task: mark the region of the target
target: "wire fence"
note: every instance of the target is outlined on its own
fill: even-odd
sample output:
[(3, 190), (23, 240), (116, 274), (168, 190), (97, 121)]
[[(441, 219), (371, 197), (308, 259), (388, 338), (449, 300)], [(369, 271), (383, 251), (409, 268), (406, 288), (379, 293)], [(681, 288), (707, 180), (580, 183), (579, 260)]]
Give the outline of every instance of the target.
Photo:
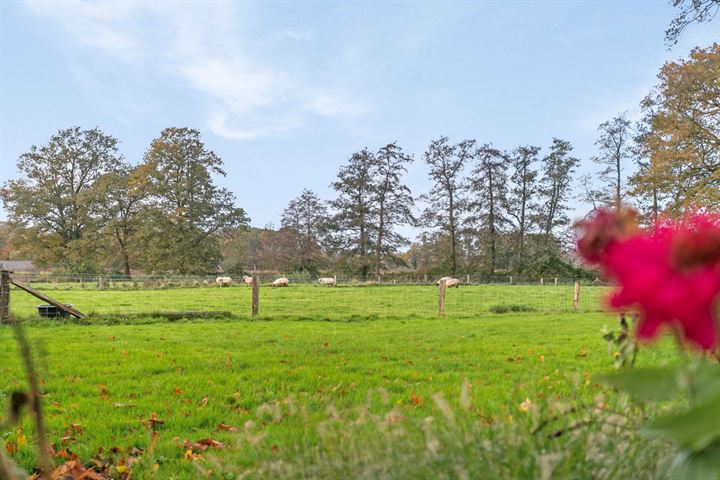
[[(251, 318), (252, 287), (244, 283), (242, 278), (233, 277), (233, 284), (224, 288), (215, 283), (215, 276), (152, 276), (134, 277), (130, 280), (91, 276), (56, 276), (52, 277), (13, 275), (15, 279), (29, 284), (60, 302), (71, 305), (85, 314), (96, 315), (162, 316), (170, 313), (191, 315), (204, 312), (243, 318)], [(439, 288), (435, 286), (436, 279), (421, 277), (414, 282), (395, 279), (378, 284), (354, 277), (336, 276), (336, 286), (320, 285), (317, 279), (290, 275), (288, 287), (271, 287), (277, 275), (259, 275), (259, 319), (286, 318), (291, 319), (340, 320), (348, 321), (381, 318), (437, 318), (439, 313)], [(511, 279), (505, 276), (505, 281), (483, 281), (483, 277), (459, 276), (463, 283), (457, 288), (448, 288), (445, 293), (444, 312), (447, 317), (467, 318), (508, 313), (593, 312), (602, 311), (604, 297), (611, 287), (594, 282), (577, 282), (573, 279)], [(38, 300), (14, 287), (10, 308), (15, 314), (23, 318), (37, 316)], [(579, 287), (578, 303), (574, 295)]]
[[(273, 281), (279, 278), (288, 278), (290, 285), (317, 285), (319, 278), (333, 278), (338, 286), (417, 285), (436, 285), (440, 277), (424, 274), (414, 274), (404, 273), (399, 275), (389, 274), (383, 275), (378, 282), (375, 278), (338, 274), (322, 274), (315, 276), (303, 274), (281, 274), (269, 272), (250, 273), (246, 275), (215, 274), (199, 275), (135, 275), (129, 276), (118, 274), (71, 274), (39, 272), (30, 273), (13, 273), (13, 278), (32, 286), (52, 290), (74, 290), (79, 289), (94, 290), (125, 290), (220, 287), (216, 280), (219, 276), (232, 278), (231, 287), (240, 287), (247, 286), (245, 279), (257, 275), (262, 285), (271, 285)], [(608, 284), (599, 279), (548, 277), (527, 277), (508, 275), (462, 274), (455, 276), (462, 285), (560, 285), (578, 282), (582, 285), (607, 286)]]

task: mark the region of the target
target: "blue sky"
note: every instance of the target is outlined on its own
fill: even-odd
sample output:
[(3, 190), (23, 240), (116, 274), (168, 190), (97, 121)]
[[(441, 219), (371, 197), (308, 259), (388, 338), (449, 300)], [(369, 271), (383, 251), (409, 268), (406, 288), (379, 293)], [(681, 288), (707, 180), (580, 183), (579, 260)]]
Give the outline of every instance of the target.
[(582, 172), (591, 172), (596, 125), (619, 112), (638, 115), (638, 104), (655, 82), (658, 69), (665, 61), (684, 57), (694, 45), (708, 45), (719, 38), (720, 22), (693, 26), (670, 52), (663, 41), (664, 32), (675, 12), (666, 0), (646, 1), (326, 2), (97, 2), (63, 1), (28, 2), (0, 0), (0, 182), (16, 176), (16, 157), (32, 145), (45, 143), (56, 129), (77, 125), (88, 129), (97, 126), (121, 140), (120, 152), (132, 163), (138, 163), (150, 142), (164, 127), (185, 126), (199, 128), (207, 145), (225, 160), (228, 176), (217, 181), (234, 191), (256, 227), (278, 222), (285, 204), (307, 187), (330, 199), (329, 185), (350, 153), (364, 147), (376, 148), (394, 140), (417, 159), (407, 179), (415, 194), (429, 189), (421, 156), (428, 142), (442, 134), (456, 141), (470, 137), (508, 150), (520, 144), (548, 145), (554, 135), (571, 141), (583, 163)]

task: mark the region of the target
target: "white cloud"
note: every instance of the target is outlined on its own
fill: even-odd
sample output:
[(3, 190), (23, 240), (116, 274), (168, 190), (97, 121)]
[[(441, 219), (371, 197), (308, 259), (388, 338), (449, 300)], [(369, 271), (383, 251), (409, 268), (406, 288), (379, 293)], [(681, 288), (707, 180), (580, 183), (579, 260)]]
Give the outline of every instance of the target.
[(205, 125), (211, 132), (226, 138), (243, 140), (274, 135), (301, 127), (314, 116), (337, 118), (353, 118), (369, 112), (368, 103), (334, 85), (325, 72), (309, 68), (303, 73), (293, 73), (271, 55), (273, 45), (302, 41), (311, 37), (311, 33), (285, 29), (265, 33), (260, 40), (249, 33), (253, 11), (249, 5), (220, 2), (195, 3), (161, 2), (93, 2), (78, 0), (58, 2), (39, 2), (27, 0), (26, 5), (31, 13), (50, 22), (81, 46), (97, 50), (113, 60), (174, 78), (196, 91), (206, 112)]

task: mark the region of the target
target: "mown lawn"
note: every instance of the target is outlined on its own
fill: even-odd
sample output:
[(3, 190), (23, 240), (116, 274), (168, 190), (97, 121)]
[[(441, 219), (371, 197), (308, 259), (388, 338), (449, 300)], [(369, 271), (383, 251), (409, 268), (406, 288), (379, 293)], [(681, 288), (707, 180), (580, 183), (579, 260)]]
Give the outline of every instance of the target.
[[(438, 305), (438, 288), (433, 286), (404, 285), (392, 286), (341, 286), (334, 288), (296, 284), (286, 288), (262, 287), (260, 291), (260, 317), (266, 319), (288, 318), (293, 319), (301, 318), (315, 320), (341, 320), (387, 318), (436, 318)], [(250, 317), (251, 288), (241, 286), (226, 288), (209, 287), (156, 290), (87, 290), (74, 287), (69, 290), (44, 290), (53, 297), (87, 314), (146, 314), (171, 311), (228, 311), (241, 318)], [(451, 317), (472, 318), (489, 313), (494, 308), (506, 306), (519, 306), (534, 312), (573, 312), (573, 285), (556, 285), (474, 285), (448, 290), (446, 298), (446, 314)], [(36, 306), (42, 302), (26, 293), (13, 288), (11, 310), (22, 319), (36, 316)], [(601, 296), (607, 291), (606, 287), (584, 286), (581, 291), (580, 312), (597, 312), (601, 310)]]
[[(36, 322), (25, 328), (40, 358), (50, 439), (57, 452), (64, 448), (87, 463), (101, 450), (115, 461), (132, 453), (140, 460), (132, 466), (135, 478), (196, 478), (201, 468), (223, 471), (222, 465), (232, 465), (235, 473), (258, 463), (258, 452), (270, 458), (313, 446), (319, 427), (335, 415), (369, 403), (413, 419), (440, 415), (431, 397), (440, 392), (457, 409), (463, 383), (468, 382), (472, 415), (490, 424), (524, 416), (517, 406), (527, 398), (536, 404), (552, 397), (590, 405), (603, 389), (591, 379), (593, 374), (611, 369), (612, 361), (600, 332), (605, 324), (615, 328), (615, 318), (599, 313), (528, 313), (508, 315), (479, 314), (471, 318), (393, 318), (368, 321), (341, 322), (281, 320), (255, 322), (242, 320), (183, 322), (130, 325), (82, 325)], [(69, 292), (63, 300), (88, 311), (125, 298), (129, 309), (207, 309), (210, 304), (224, 310), (231, 303), (242, 307), (248, 293), (239, 288), (141, 292)], [(9, 393), (25, 385), (11, 329), (0, 327), (0, 398), (6, 402)], [(29, 469), (35, 462), (31, 424), (25, 419), (20, 431), (6, 431), (2, 441), (14, 442), (24, 434), (30, 443), (20, 446), (14, 457)], [(667, 343), (641, 351), (640, 364), (655, 364), (674, 360), (674, 353)], [(214, 439), (226, 447), (202, 452), (182, 445), (185, 440)], [(22, 315), (30, 315), (33, 302), (13, 293), (13, 309)], [(324, 311), (320, 302), (316, 318), (342, 319), (342, 307), (336, 304)], [(280, 301), (293, 290), (266, 290), (265, 305)], [(353, 302), (375, 304), (381, 288), (366, 288), (367, 295)], [(341, 290), (303, 287), (339, 302)], [(163, 422), (152, 427), (159, 433), (154, 445), (147, 420), (154, 416)], [(469, 295), (471, 288), (464, 288), (450, 295)], [(516, 301), (529, 302), (532, 296), (527, 294)], [(235, 432), (217, 426), (221, 424), (239, 429)]]

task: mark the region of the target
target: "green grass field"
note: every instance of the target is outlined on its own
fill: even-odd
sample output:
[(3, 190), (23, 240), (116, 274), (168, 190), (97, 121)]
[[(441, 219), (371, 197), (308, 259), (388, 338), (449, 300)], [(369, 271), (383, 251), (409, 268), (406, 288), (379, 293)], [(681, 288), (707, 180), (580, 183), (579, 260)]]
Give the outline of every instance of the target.
[[(236, 479), (246, 468), (256, 472), (248, 477), (276, 478), (283, 475), (271, 469), (261, 475), (257, 466), (291, 462), (295, 456), (317, 464), (318, 458), (306, 459), (306, 453), (323, 441), (321, 431), (330, 419), (346, 417), (363, 405), (370, 411), (395, 412), (401, 424), (443, 415), (432, 397), (440, 392), (454, 410), (469, 406), (469, 420), (483, 426), (524, 421), (519, 406), (526, 398), (538, 406), (551, 399), (576, 405), (592, 405), (599, 393), (615, 398), (592, 380), (593, 374), (610, 370), (613, 362), (600, 332), (605, 324), (615, 329), (616, 319), (603, 313), (531, 313), (500, 315), (487, 313), (490, 306), (502, 303), (529, 305), (540, 310), (553, 292), (566, 295), (565, 289), (539, 286), (505, 299), (499, 287), (467, 287), (449, 293), (448, 311), (463, 309), (459, 317), (431, 318), (437, 301), (430, 287), (389, 287), (264, 289), (261, 308), (280, 314), (273, 321), (224, 320), (123, 325), (82, 325), (44, 321), (31, 322), (26, 329), (40, 360), (49, 437), (57, 452), (65, 448), (87, 464), (101, 451), (111, 464), (131, 454), (140, 460), (131, 466), (135, 478), (195, 478), (207, 470)], [(168, 310), (249, 310), (249, 288), (117, 292), (53, 291), (61, 300), (89, 313), (148, 312)], [(0, 328), (1, 399), (25, 384), (11, 329)], [(19, 430), (5, 431), (4, 441), (13, 443), (24, 434), (29, 444), (19, 446), (13, 457), (29, 469), (36, 463), (31, 424), (26, 418)], [(295, 470), (286, 478), (360, 476), (357, 470), (342, 470), (351, 460), (344, 449), (323, 474), (306, 469)], [(673, 362), (675, 355), (667, 342), (641, 352), (640, 364)], [(32, 318), (35, 301), (25, 294), (12, 292), (12, 308), (22, 318)], [(223, 443), (225, 448), (202, 451), (182, 443), (209, 438)], [(483, 431), (466, 440), (468, 445), (485, 445), (490, 435)], [(145, 421), (155, 415), (160, 421), (155, 442)], [(366, 477), (404, 478), (398, 470), (389, 470)], [(426, 446), (425, 427), (417, 427), (417, 442)], [(222, 424), (239, 430), (217, 429)]]
[[(312, 285), (293, 285), (287, 288), (262, 287), (260, 291), (260, 317), (266, 319), (285, 319), (342, 320), (388, 318), (433, 318), (437, 317), (438, 291), (435, 286), (361, 286), (329, 288)], [(151, 290), (44, 290), (55, 299), (72, 305), (83, 313), (100, 315), (113, 314), (148, 314), (171, 311), (229, 311), (241, 319), (250, 317), (251, 289), (247, 287), (215, 288), (216, 287)], [(445, 313), (450, 317), (471, 318), (491, 312), (492, 307), (518, 305), (535, 312), (573, 312), (573, 285), (474, 285), (447, 290)], [(14, 289), (11, 304), (12, 311), (20, 318), (31, 318), (37, 315), (35, 307), (42, 302), (27, 293)], [(601, 310), (601, 296), (607, 291), (606, 287), (586, 287), (581, 290), (580, 312), (597, 312)]]

